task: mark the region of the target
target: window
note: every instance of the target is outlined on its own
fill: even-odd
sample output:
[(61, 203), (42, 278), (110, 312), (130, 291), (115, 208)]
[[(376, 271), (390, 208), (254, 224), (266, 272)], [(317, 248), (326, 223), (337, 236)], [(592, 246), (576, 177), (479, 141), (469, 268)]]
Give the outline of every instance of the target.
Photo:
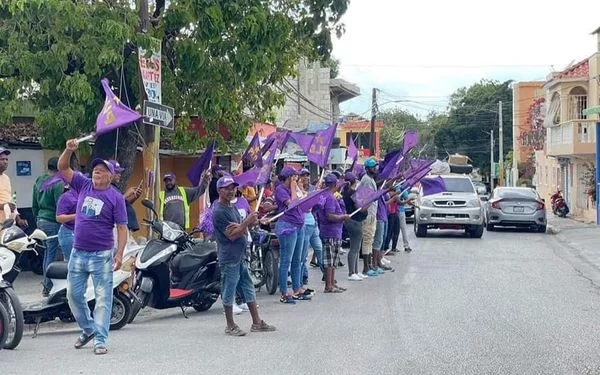
[(583, 112), (587, 107), (587, 91), (582, 87), (575, 87), (570, 91), (569, 95), (568, 110), (569, 120), (582, 119), (586, 119), (586, 115), (583, 114)]
[(444, 177), (444, 182), (446, 186), (446, 192), (462, 192), (471, 193), (475, 192), (474, 187), (471, 181), (467, 178), (460, 178)]

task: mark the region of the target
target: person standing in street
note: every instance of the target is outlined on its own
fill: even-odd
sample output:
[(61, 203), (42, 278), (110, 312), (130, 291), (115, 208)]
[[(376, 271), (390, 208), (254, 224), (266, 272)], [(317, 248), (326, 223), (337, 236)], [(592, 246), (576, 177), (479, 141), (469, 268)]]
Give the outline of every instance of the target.
[(27, 228), (28, 224), (27, 220), (20, 218), (16, 205), (16, 202), (13, 201), (13, 192), (10, 177), (5, 173), (8, 167), (8, 157), (11, 153), (10, 151), (0, 146), (0, 223), (3, 223), (6, 219), (13, 218), (18, 226), (22, 228)]
[[(113, 271), (121, 268), (123, 254), (128, 235), (125, 199), (111, 184), (115, 172), (112, 163), (102, 159), (96, 159), (91, 162), (92, 172), (91, 179), (74, 173), (69, 164), (71, 157), (78, 147), (77, 140), (68, 140), (64, 151), (59, 159), (58, 168), (71, 188), (78, 193), (74, 246), (68, 266), (67, 287), (67, 296), (70, 309), (82, 331), (74, 346), (78, 350), (94, 339), (94, 353), (100, 355), (108, 353), (107, 345), (113, 301)], [(90, 276), (94, 286), (95, 303), (94, 314), (92, 319), (85, 294)], [(113, 255), (114, 240), (113, 229), (116, 224), (117, 230), (117, 249)]]
[[(362, 223), (362, 229), (363, 233), (362, 242), (362, 252), (364, 265), (362, 274), (370, 277), (378, 275), (378, 272), (373, 268), (377, 266), (373, 262), (374, 239), (377, 225), (377, 212), (378, 202), (374, 201), (367, 206), (367, 217)], [(373, 158), (368, 158), (364, 163), (365, 173), (361, 179), (359, 187), (365, 187), (375, 191), (377, 190), (377, 185), (375, 181), (378, 171), (378, 162)]]
[(255, 290), (247, 265), (243, 260), (243, 255), (246, 250), (248, 229), (258, 223), (257, 212), (251, 212), (243, 221), (238, 210), (231, 202), (235, 198), (238, 185), (231, 176), (223, 176), (218, 180), (216, 186), (220, 198), (213, 204), (213, 223), (218, 249), (218, 256), (221, 275), (221, 296), (224, 306), (227, 325), (225, 333), (232, 336), (243, 336), (247, 334), (233, 320), (233, 306), (236, 292), (238, 288), (242, 291), (244, 300), (247, 304), (252, 318), (251, 332), (263, 332), (276, 331), (275, 327), (268, 324), (260, 318), (257, 308)]
[[(344, 224), (350, 240), (350, 248), (348, 254), (348, 280), (353, 281), (361, 281), (365, 279), (369, 277), (358, 270), (358, 263), (363, 235), (362, 226), (362, 222), (366, 219), (368, 214), (366, 210), (361, 210), (353, 215), (350, 219), (344, 222)], [(350, 214), (356, 211), (360, 207), (357, 207), (351, 195), (355, 194), (358, 183), (357, 175), (350, 171), (345, 173), (345, 180), (349, 183), (342, 189), (342, 195), (345, 205), (346, 213)]]
[[(408, 191), (404, 191), (396, 198), (398, 202), (398, 212), (400, 232), (401, 232), (404, 249), (405, 253), (410, 253), (412, 250), (409, 243), (408, 238), (408, 233), (406, 219), (406, 207), (412, 203), (412, 199), (410, 199)], [(402, 189), (402, 187), (399, 188)]]
[[(52, 282), (46, 275), (49, 264), (55, 261), (59, 248), (58, 234), (60, 225), (56, 220), (56, 215), (57, 203), (64, 190), (64, 183), (60, 182), (54, 184), (42, 192), (40, 190), (43, 183), (54, 176), (58, 171), (58, 157), (53, 157), (48, 160), (47, 167), (49, 171), (36, 179), (33, 189), (32, 206), (32, 212), (36, 220), (37, 227), (45, 233), (50, 239), (46, 240), (43, 263), (43, 272), (44, 278), (42, 283), (43, 287), (42, 296), (47, 297), (52, 287)], [(62, 251), (65, 261), (69, 261), (70, 248)]]
[(56, 212), (56, 221), (61, 224), (58, 233), (58, 239), (60, 247), (67, 261), (68, 261), (73, 248), (74, 236), (75, 221), (77, 209), (78, 195), (76, 191), (71, 189), (68, 184), (65, 187), (65, 191), (58, 200)]
[[(140, 228), (136, 213), (133, 207), (133, 203), (141, 196), (142, 192), (141, 185), (140, 186), (128, 188), (123, 195), (124, 195), (126, 206), (128, 221), (128, 227), (129, 231), (134, 232), (138, 231)], [(108, 160), (113, 166), (115, 171), (115, 175), (113, 177), (112, 186), (116, 189), (121, 192), (121, 189), (117, 186), (120, 182), (122, 177), (122, 173), (125, 169), (121, 167), (120, 163), (115, 160)]]
[(164, 175), (163, 180), (165, 184), (165, 190), (161, 191), (159, 197), (160, 202), (159, 211), (160, 219), (170, 221), (176, 223), (184, 229), (189, 231), (190, 225), (190, 204), (200, 197), (206, 190), (210, 176), (209, 172), (205, 172), (202, 177), (199, 186), (190, 188), (188, 187), (181, 187), (176, 185), (176, 177), (174, 173), (168, 173)]

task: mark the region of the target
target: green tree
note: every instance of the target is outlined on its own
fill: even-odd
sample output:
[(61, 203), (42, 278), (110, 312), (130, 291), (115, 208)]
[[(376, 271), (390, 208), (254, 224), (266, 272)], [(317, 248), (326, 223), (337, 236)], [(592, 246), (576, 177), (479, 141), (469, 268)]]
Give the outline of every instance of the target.
[(419, 131), (419, 135), (421, 136), (421, 129), (423, 125), (422, 121), (407, 111), (397, 108), (393, 108), (379, 113), (378, 120), (383, 121), (384, 126), (381, 133), (380, 140), (380, 147), (383, 155), (388, 152), (402, 147), (404, 134), (408, 130), (413, 129)]
[(499, 126), (498, 105), (499, 100), (503, 102), (503, 108), (504, 158), (512, 149), (512, 96), (511, 81), (500, 82), (496, 81), (483, 80), (469, 87), (463, 87), (451, 95), (446, 122), (440, 124), (435, 133), (435, 143), (441, 156), (445, 154), (460, 153), (468, 155), (473, 161), (473, 165), (480, 168), (484, 171), (489, 171), (490, 149), (490, 138), (489, 133), (494, 129), (495, 141), (495, 160), (498, 160), (498, 130)]
[[(92, 131), (104, 99), (100, 79), (107, 76), (115, 92), (126, 103), (133, 107), (141, 102), (137, 47), (150, 48), (152, 38), (159, 40), (162, 48), (162, 80), (163, 104), (174, 106), (177, 114), (198, 116), (203, 119), (209, 134), (217, 134), (218, 125), (223, 123), (232, 136), (232, 141), (225, 144), (221, 138), (219, 144), (222, 150), (242, 143), (251, 120), (265, 120), (272, 117), (272, 108), (283, 104), (284, 96), (275, 87), (284, 77), (295, 73), (295, 66), (301, 57), (326, 60), (330, 57), (332, 47), (331, 34), (342, 34), (345, 28), (339, 21), (347, 9), (348, 0), (203, 0), (173, 1), (157, 0), (151, 3), (149, 25), (141, 25), (138, 13), (142, 0), (67, 1), (63, 0), (4, 0), (0, 4), (0, 121), (7, 123), (25, 102), (34, 104), (37, 112), (36, 121), (41, 131), (43, 146), (62, 150), (66, 139)], [(119, 130), (119, 158), (126, 169), (125, 180), (135, 156), (139, 138), (135, 125)], [(180, 126), (170, 137), (176, 148), (187, 151), (196, 150), (207, 142)], [(113, 156), (116, 139), (116, 131), (97, 138), (92, 154), (104, 157)]]

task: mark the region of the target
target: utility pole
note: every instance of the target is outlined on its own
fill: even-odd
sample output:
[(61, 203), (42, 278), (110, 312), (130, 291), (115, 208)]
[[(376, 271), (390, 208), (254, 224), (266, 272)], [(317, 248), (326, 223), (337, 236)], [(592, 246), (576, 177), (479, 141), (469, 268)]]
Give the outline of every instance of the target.
[(490, 193), (493, 191), (494, 187), (494, 132), (492, 128), (490, 135)]
[(375, 157), (375, 125), (376, 115), (378, 110), (377, 105), (377, 88), (373, 88), (372, 93), (372, 106), (370, 134), (370, 148), (371, 156)]
[(503, 156), (503, 129), (502, 106), (502, 101), (499, 101), (499, 162), (498, 160), (499, 165), (498, 182), (499, 186), (504, 186), (504, 179)]

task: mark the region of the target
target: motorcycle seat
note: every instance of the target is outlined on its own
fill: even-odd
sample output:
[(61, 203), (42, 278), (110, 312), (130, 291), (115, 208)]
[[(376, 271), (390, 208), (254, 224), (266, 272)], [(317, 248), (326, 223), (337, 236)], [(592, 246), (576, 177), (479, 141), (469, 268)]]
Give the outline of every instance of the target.
[(67, 279), (68, 269), (68, 262), (60, 261), (56, 261), (51, 263), (48, 267), (47, 271), (46, 276), (51, 279)]
[(174, 258), (172, 263), (173, 267), (176, 271), (176, 276), (178, 276), (177, 273), (186, 273), (190, 271), (195, 270), (201, 267), (210, 262), (217, 260), (217, 251), (210, 251), (202, 253), (192, 252), (187, 252), (187, 251), (179, 254)]

